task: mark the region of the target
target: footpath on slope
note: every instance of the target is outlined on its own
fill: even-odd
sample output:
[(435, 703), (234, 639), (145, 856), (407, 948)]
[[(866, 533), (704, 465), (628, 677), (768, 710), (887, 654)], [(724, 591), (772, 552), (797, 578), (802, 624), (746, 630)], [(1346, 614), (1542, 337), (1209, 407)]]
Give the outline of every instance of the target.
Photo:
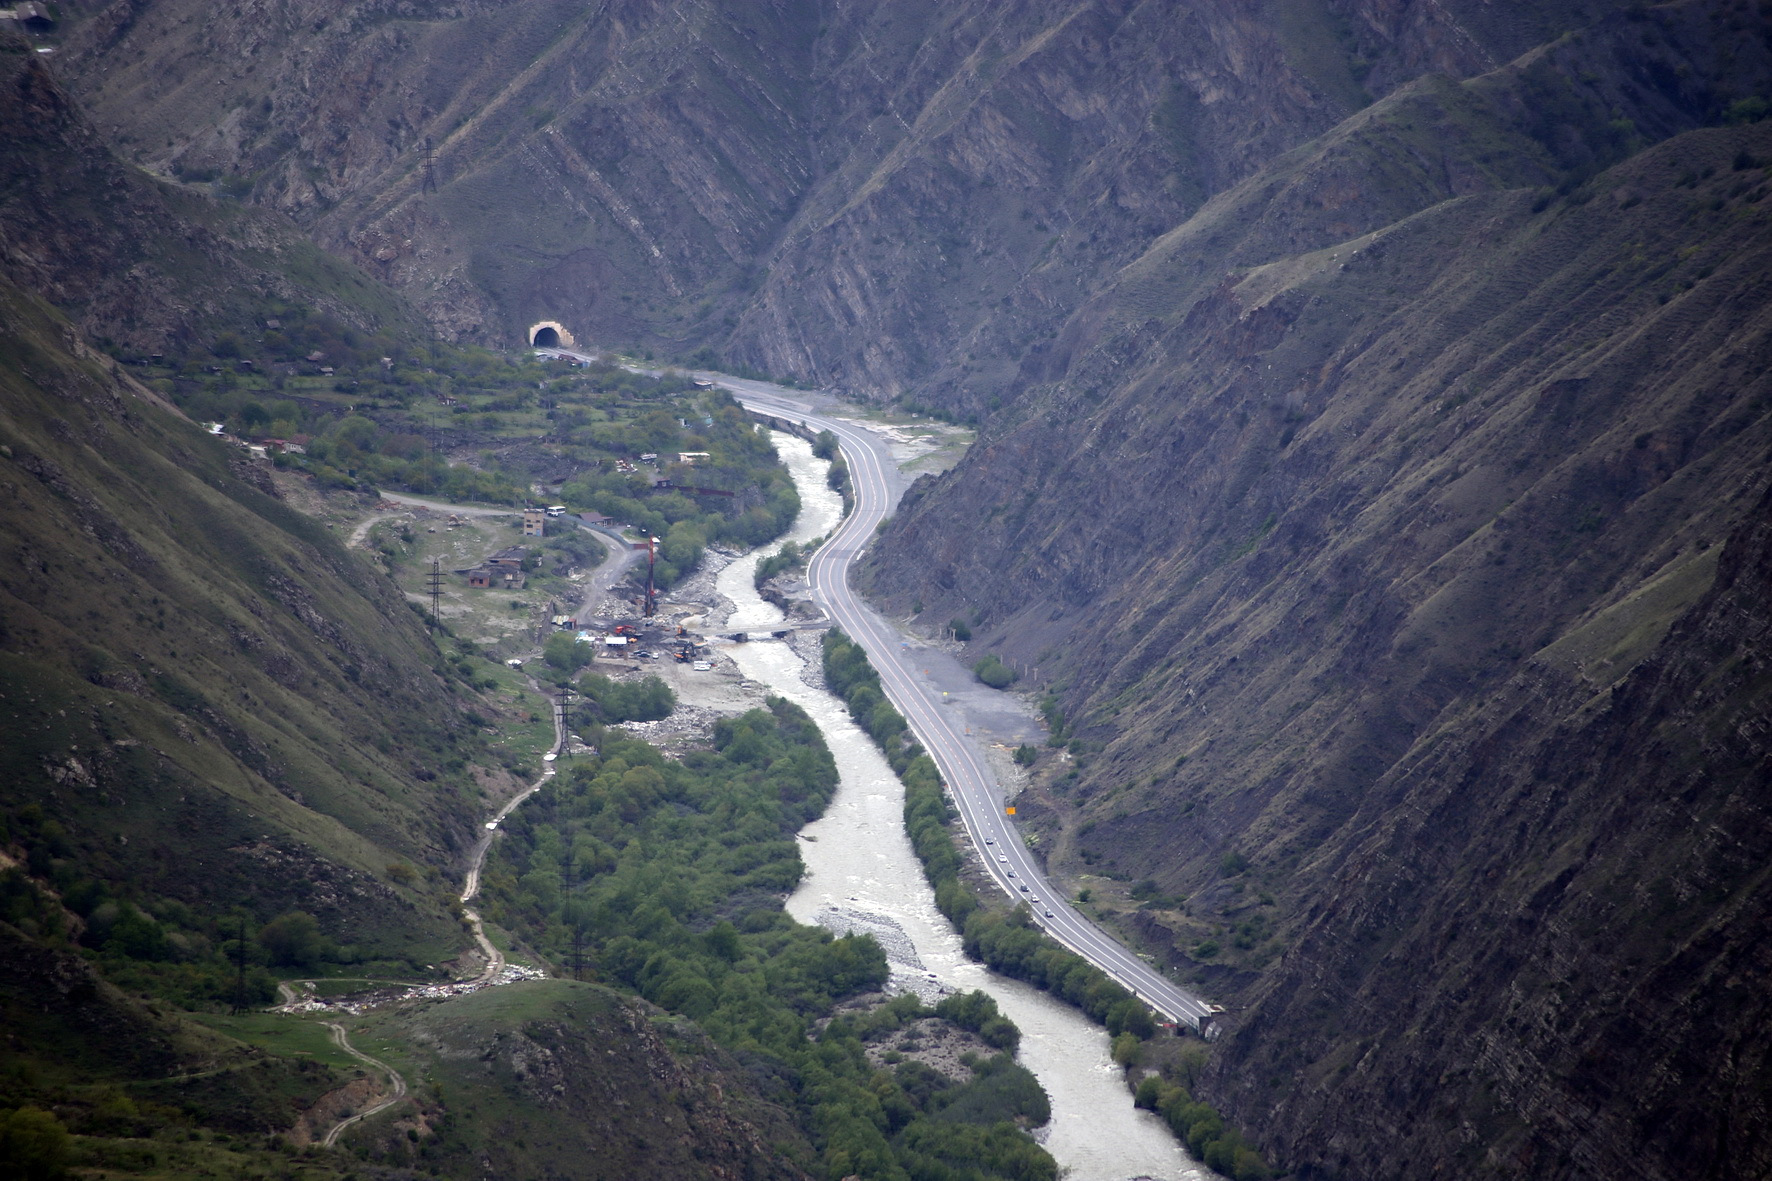
[(332, 1041), (347, 1054), (384, 1073), (389, 1083), (389, 1093), (368, 1107), (341, 1120), (330, 1129), (320, 1141), (323, 1147), (334, 1147), (340, 1134), (358, 1122), (391, 1107), (406, 1096), (407, 1088), (404, 1078), (384, 1062), (362, 1052), (351, 1045), (343, 1024), (325, 1021), (325, 1026), (331, 1031)]
[[(485, 858), (500, 823), (555, 775), (550, 763), (534, 783), (505, 803), (487, 822), (471, 853), (462, 891), (463, 915), (486, 962), (473, 978), (444, 985), (411, 985), (393, 993), (377, 994), (367, 1001), (330, 1003), (299, 995), (284, 981), (277, 985), (282, 1002), (272, 1010), (290, 1013), (315, 1012), (340, 1012), (352, 1014), (405, 1001), (463, 995), (493, 986), (544, 977), (539, 970), (506, 963), (503, 952), (487, 937), (480, 913), (466, 905), (478, 894)], [(353, 1047), (342, 1023), (323, 1021), (334, 1043), (347, 1054), (386, 1074), (390, 1091), (372, 1105), (337, 1122), (318, 1141), (325, 1147), (334, 1147), (339, 1136), (351, 1126), (398, 1103), (407, 1093), (407, 1083), (395, 1069)], [(563, 708), (556, 702), (553, 706), (555, 737), (550, 753), (557, 755), (564, 745), (566, 733)]]

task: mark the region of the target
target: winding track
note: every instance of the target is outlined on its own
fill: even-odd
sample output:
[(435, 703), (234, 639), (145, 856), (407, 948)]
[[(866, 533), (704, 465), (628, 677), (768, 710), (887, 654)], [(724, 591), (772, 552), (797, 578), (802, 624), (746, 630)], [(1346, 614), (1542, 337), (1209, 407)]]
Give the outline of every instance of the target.
[(362, 1052), (351, 1045), (343, 1025), (339, 1023), (323, 1022), (332, 1033), (332, 1041), (348, 1055), (384, 1072), (390, 1083), (391, 1093), (371, 1106), (342, 1120), (329, 1130), (321, 1142), (324, 1147), (334, 1147), (339, 1136), (350, 1127), (363, 1119), (387, 1109), (405, 1097), (407, 1093), (407, 1086), (402, 1076), (385, 1063)]
[[(472, 852), (461, 897), (463, 913), (486, 960), (475, 982), (484, 984), (495, 979), (505, 966), (504, 954), (486, 937), (481, 916), (466, 905), (478, 893), (485, 857), (499, 824), (518, 806), (542, 788), (555, 774), (553, 764), (546, 764), (541, 776), (525, 790), (506, 802), (488, 823)], [(331, 1031), (332, 1039), (344, 1052), (387, 1074), (393, 1093), (368, 1108), (342, 1120), (331, 1128), (321, 1140), (323, 1147), (333, 1147), (341, 1134), (357, 1122), (385, 1110), (406, 1096), (407, 1088), (404, 1078), (386, 1064), (361, 1052), (351, 1045), (343, 1025), (335, 1022), (320, 1022)], [(555, 739), (551, 752), (557, 756), (565, 741), (564, 715), (559, 703), (553, 704)], [(278, 987), (286, 1005), (295, 1001), (295, 993), (280, 982)]]
[[(541, 789), (555, 774), (553, 763), (546, 763), (540, 777), (526, 789), (507, 801), (486, 825), (472, 852), (460, 899), (463, 905), (463, 913), (486, 960), (486, 965), (476, 979), (477, 983), (490, 982), (504, 967), (504, 956), (486, 936), (481, 916), (467, 905), (478, 893), (484, 861), (499, 824), (521, 804)], [(562, 707), (557, 700), (552, 703), (555, 740), (550, 752), (557, 757), (565, 742), (565, 721)]]

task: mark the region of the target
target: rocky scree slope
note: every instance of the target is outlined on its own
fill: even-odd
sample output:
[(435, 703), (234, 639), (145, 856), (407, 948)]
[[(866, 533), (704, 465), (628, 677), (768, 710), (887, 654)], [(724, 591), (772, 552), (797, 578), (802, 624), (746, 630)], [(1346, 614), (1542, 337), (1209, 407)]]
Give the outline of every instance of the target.
[(54, 302), (86, 339), (121, 356), (173, 355), (207, 346), (223, 331), (256, 337), (269, 308), (283, 301), (305, 305), (329, 319), (364, 332), (393, 331), (419, 339), (426, 335), (420, 319), (391, 292), (314, 246), (288, 220), (227, 201), (214, 201), (190, 188), (157, 180), (117, 161), (106, 138), (94, 128), (30, 44), (16, 33), (0, 30), (0, 121), (9, 129), (0, 143), (0, 261), (19, 284)]
[(1055, 868), (1149, 879), (1154, 900), (1136, 916), (1146, 938), (1233, 1010), (1202, 1092), (1307, 1176), (1756, 1177), (1768, 1163), (1761, 948), (1772, 917), (1766, 883), (1765, 584), (1758, 571), (1772, 440), (1772, 125), (1695, 126), (1769, 87), (1765, 26), (1743, 38), (1737, 9), (1683, 4), (1621, 19), (1467, 82), (1417, 81), (1211, 202), (1075, 314), (1051, 349), (1023, 365), (1026, 391), (951, 474), (915, 486), (866, 571), (875, 591), (936, 621), (971, 613), (979, 646), (1040, 666), (1077, 738), (1075, 774), (1055, 780), (1044, 824)]
[(968, 417), (1016, 394), (1016, 358), (1045, 339), (1082, 298), (1215, 194), (1424, 71), (1466, 77), (1490, 68), (1616, 5), (1338, 0), (1064, 3), (1042, 0), (853, 4), (844, 0), (500, 5), (361, 2), (219, 8), (180, 0), (118, 0), (75, 23), (57, 66), (134, 161), (289, 212), (321, 241), (407, 293), (448, 336), (506, 344), (537, 319), (560, 319), (584, 341), (654, 348), (683, 358), (705, 348), (731, 361), (876, 397), (906, 395)]

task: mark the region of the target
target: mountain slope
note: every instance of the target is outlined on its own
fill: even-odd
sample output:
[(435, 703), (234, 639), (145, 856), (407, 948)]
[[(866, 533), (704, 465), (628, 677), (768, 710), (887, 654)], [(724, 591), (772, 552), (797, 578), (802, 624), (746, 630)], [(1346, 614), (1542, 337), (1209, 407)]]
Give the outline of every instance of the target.
[(154, 353), (178, 355), (209, 344), (220, 331), (257, 336), (268, 309), (281, 302), (304, 304), (324, 318), (370, 333), (386, 331), (422, 338), (421, 322), (401, 301), (348, 265), (321, 252), (283, 219), (198, 194), (119, 165), (108, 145), (24, 39), (11, 31), (0, 31), (0, 119), (9, 129), (0, 146), (0, 259), (18, 284), (49, 299), (93, 342), (129, 358)]
[[(1724, 41), (1708, 7), (1685, 5), (1461, 85), (1415, 83), (1209, 205), (1074, 315), (1050, 351), (1024, 364), (1025, 391), (954, 472), (914, 488), (869, 567), (875, 589), (901, 608), (921, 600), (927, 620), (973, 617), (979, 645), (1040, 669), (1066, 719), (1076, 761), (1045, 779), (1035, 813), (1055, 869), (1149, 880), (1127, 921), (1233, 1010), (1208, 1091), (1281, 1160), (1311, 1175), (1754, 1176), (1765, 1167), (1764, 1056), (1754, 987), (1772, 899), (1762, 880), (1767, 769), (1758, 732), (1768, 689), (1758, 652), (1768, 607), (1754, 571), (1772, 448), (1772, 329), (1764, 280), (1772, 266), (1772, 134), (1765, 123), (1681, 131), (1584, 179), (1515, 113), (1544, 113), (1546, 74), (1656, 38), (1699, 61)], [(1666, 90), (1638, 89), (1639, 131), (1682, 105), (1673, 73)], [(1738, 69), (1765, 42), (1735, 42)]]
[(443, 863), (470, 823), (469, 799), (452, 777), (419, 780), (455, 754), (457, 721), (431, 667), (435, 658), (419, 620), (392, 588), (316, 525), (242, 479), (236, 452), (166, 408), (72, 339), (54, 314), (8, 285), (0, 415), (8, 474), (4, 573), (6, 808), (34, 802), (67, 831), (84, 874), (120, 884), (146, 901), (163, 895), (212, 912), (257, 900), (261, 921), (294, 904), (321, 916), (337, 938), (394, 947), (419, 939), (442, 955), (455, 937), (441, 898), (386, 880), (387, 866), (402, 859)]
[[(424, 626), (393, 587), (313, 521), (277, 500), (264, 467), (203, 431), (86, 344), (79, 329), (42, 300), (55, 299), (101, 333), (117, 308), (137, 309), (145, 341), (156, 343), (205, 326), (203, 306), (232, 317), (263, 283), (325, 303), (324, 296), (262, 264), (267, 259), (299, 272), (312, 249), (256, 213), (233, 219), (263, 253), (203, 229), (230, 216), (121, 167), (20, 39), (9, 37), (0, 56), (0, 110), (21, 117), (5, 146), (8, 250), (0, 295), (0, 430), (7, 496), (0, 582), (6, 773), (0, 799), (37, 872), (86, 891), (84, 906), (192, 906), (205, 922), (241, 904), (263, 922), (292, 907), (314, 913), (330, 937), (373, 955), (445, 957), (460, 937), (445, 897), (391, 865), (448, 863), (471, 825), (477, 801), (462, 766), (472, 747)], [(85, 213), (117, 199), (122, 207), (115, 227), (88, 234)], [(374, 314), (369, 299), (335, 303), (342, 318)]]
[(858, 5), (829, 0), (496, 6), (295, 3), (273, 14), (172, 0), (117, 0), (74, 27), (58, 66), (137, 162), (276, 206), (310, 227), (316, 238), (409, 294), (447, 335), (507, 343), (534, 321), (560, 319), (582, 340), (656, 348), (684, 357), (704, 347), (746, 364), (875, 396), (905, 395), (968, 416), (1016, 394), (1016, 359), (1158, 235), (1270, 160), (1427, 71), (1469, 77), (1591, 18), (1579, 4), (1269, 0), (1261, 5), (1055, 2)]

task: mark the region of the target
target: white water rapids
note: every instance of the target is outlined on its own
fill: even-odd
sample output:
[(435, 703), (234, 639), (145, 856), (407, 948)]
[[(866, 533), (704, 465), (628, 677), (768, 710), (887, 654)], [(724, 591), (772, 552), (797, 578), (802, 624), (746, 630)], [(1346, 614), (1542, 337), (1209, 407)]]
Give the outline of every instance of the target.
[[(1136, 1109), (1109, 1052), (1108, 1035), (1076, 1010), (1027, 985), (996, 975), (964, 956), (959, 938), (939, 911), (902, 826), (903, 787), (869, 737), (853, 724), (841, 702), (801, 680), (802, 661), (785, 642), (762, 641), (725, 648), (745, 676), (806, 709), (821, 729), (838, 765), (842, 781), (826, 814), (806, 827), (801, 848), (808, 874), (786, 905), (791, 916), (803, 923), (874, 933), (888, 952), (896, 985), (931, 996), (939, 991), (983, 989), (1023, 1032), (1019, 1058), (1037, 1077), (1051, 1098), (1052, 1122), (1037, 1134), (1070, 1181), (1127, 1181), (1132, 1178), (1201, 1181), (1217, 1176), (1188, 1157), (1156, 1116)], [(802, 440), (778, 433), (774, 439), (799, 488), (803, 508), (787, 540), (802, 542), (828, 534), (840, 520), (841, 501), (824, 483), (825, 466)], [(767, 547), (721, 570), (715, 585), (735, 607), (723, 631), (765, 632), (784, 626), (781, 612), (758, 596), (752, 584), (756, 562), (778, 547)]]

